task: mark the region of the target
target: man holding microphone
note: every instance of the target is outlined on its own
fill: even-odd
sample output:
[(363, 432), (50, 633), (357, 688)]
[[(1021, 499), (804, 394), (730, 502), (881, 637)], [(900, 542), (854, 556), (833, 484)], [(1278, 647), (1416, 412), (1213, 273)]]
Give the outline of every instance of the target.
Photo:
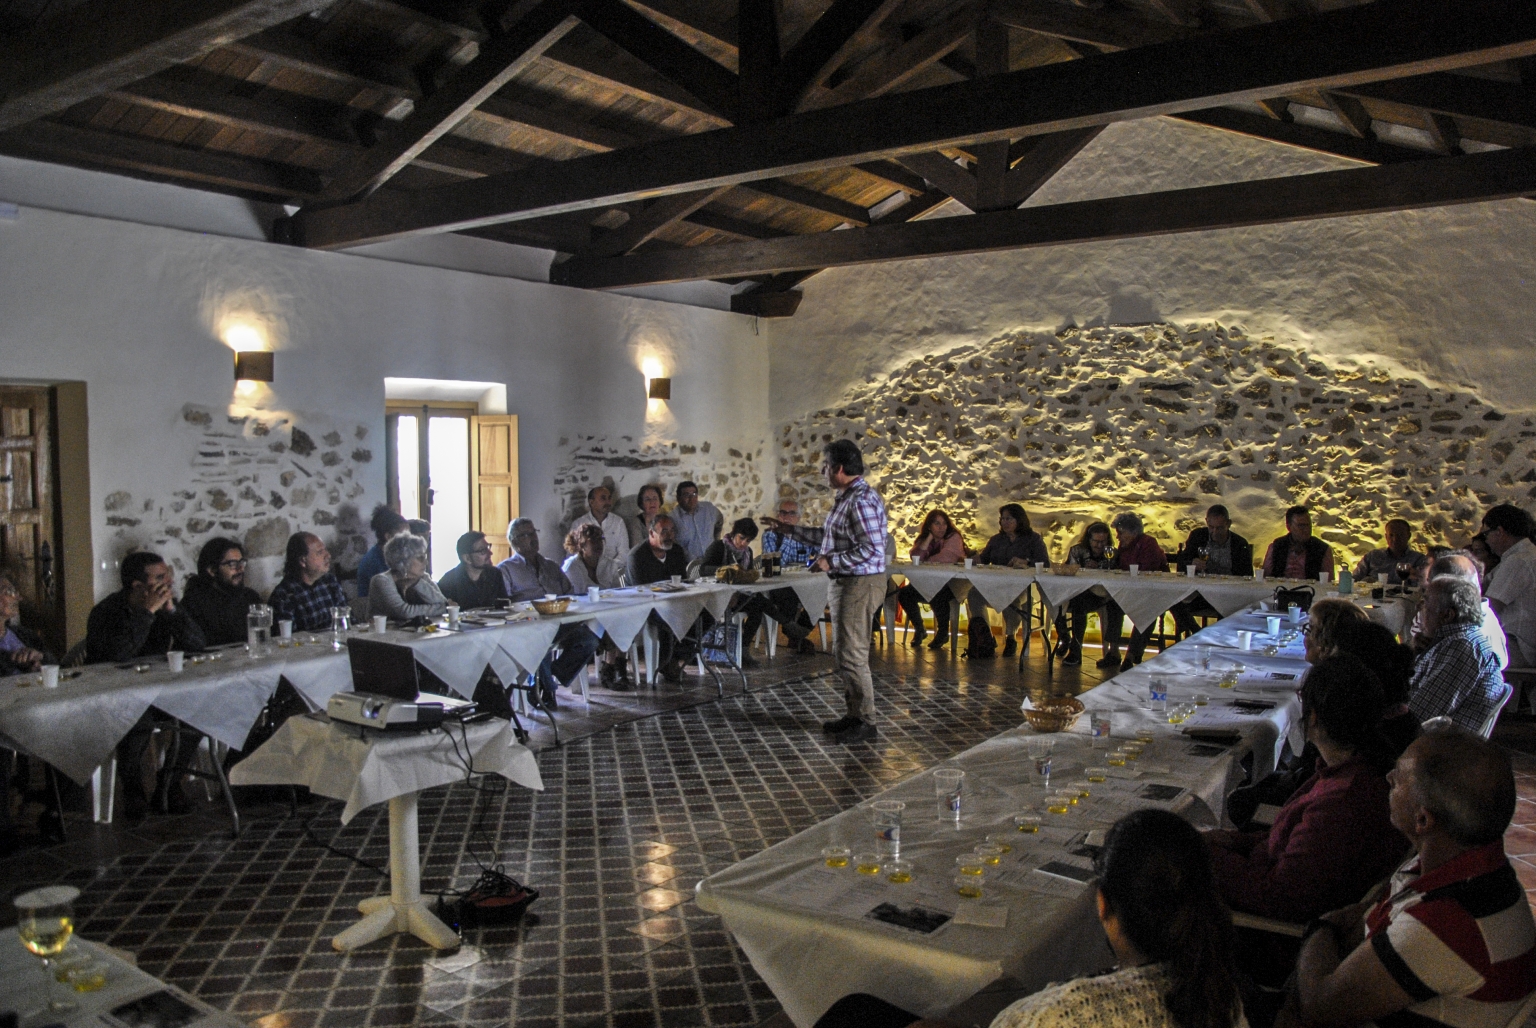
[(874, 690), (869, 661), (873, 618), (886, 596), (888, 521), (883, 499), (863, 478), (863, 456), (851, 440), (839, 440), (825, 445), (822, 471), (835, 494), (834, 507), (821, 528), (793, 526), (773, 517), (761, 518), (763, 524), (776, 533), (819, 547), (819, 554), (811, 569), (827, 572), (831, 581), (829, 604), (837, 640), (834, 652), (838, 671), (844, 683), (847, 714), (822, 726), (837, 742), (849, 743), (874, 739)]

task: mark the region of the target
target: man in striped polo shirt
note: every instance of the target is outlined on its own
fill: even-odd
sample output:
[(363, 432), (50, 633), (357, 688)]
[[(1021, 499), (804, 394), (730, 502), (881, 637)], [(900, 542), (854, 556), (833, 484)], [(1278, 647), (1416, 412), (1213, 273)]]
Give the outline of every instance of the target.
[(1386, 897), (1327, 914), (1309, 926), (1297, 968), (1295, 1000), (1288, 1010), (1313, 1026), (1356, 1025), (1374, 1021), (1380, 1028), (1449, 1026), (1453, 1028), (1499, 1028), (1509, 1022), (1536, 988), (1536, 928), (1525, 892), (1504, 852), (1502, 838), (1516, 807), (1516, 793), (1510, 761), (1499, 747), (1465, 730), (1450, 728), (1425, 733), (1403, 753), (1389, 778), (1392, 823), (1413, 843), (1414, 852), (1388, 883)]

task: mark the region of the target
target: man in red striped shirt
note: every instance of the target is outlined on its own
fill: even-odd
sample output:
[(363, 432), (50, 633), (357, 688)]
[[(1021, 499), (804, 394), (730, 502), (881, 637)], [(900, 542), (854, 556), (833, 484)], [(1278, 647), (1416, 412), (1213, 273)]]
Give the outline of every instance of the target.
[(1425, 733), (1404, 752), (1390, 776), (1392, 824), (1412, 842), (1415, 851), (1387, 884), (1385, 897), (1324, 915), (1310, 925), (1297, 967), (1295, 1003), (1287, 1011), (1316, 1026), (1355, 1025), (1373, 1021), (1381, 1028), (1449, 1026), (1453, 1028), (1503, 1028), (1536, 989), (1536, 928), (1525, 892), (1504, 852), (1502, 837), (1515, 812), (1516, 794), (1510, 761), (1499, 747), (1463, 730), (1452, 728)]

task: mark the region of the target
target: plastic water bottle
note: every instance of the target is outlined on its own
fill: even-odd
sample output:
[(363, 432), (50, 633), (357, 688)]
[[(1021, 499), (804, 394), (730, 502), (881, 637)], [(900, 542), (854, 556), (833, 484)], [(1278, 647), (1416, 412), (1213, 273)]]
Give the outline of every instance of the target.
[(273, 614), (270, 606), (263, 604), (249, 605), (247, 622), (248, 628), (248, 653), (251, 658), (267, 657), (272, 652), (271, 633)]
[(1349, 596), (1353, 594), (1353, 579), (1351, 571), (1346, 567), (1339, 572), (1338, 577), (1338, 594), (1342, 596)]

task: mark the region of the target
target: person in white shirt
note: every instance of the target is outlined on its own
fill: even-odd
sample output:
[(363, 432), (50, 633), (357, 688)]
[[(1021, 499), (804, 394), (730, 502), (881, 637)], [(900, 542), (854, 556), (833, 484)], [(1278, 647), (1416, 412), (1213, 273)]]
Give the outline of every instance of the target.
[(574, 520), (570, 527), (572, 533), (584, 525), (594, 525), (600, 529), (604, 540), (604, 551), (611, 559), (622, 562), (624, 556), (632, 546), (623, 518), (613, 512), (614, 503), (612, 490), (602, 484), (590, 489), (587, 495), (589, 512)]
[(562, 570), (570, 581), (575, 595), (584, 595), (591, 586), (607, 589), (620, 587), (626, 550), (620, 549), (610, 553), (605, 535), (597, 526), (589, 521), (572, 528), (564, 542), (565, 551), (569, 555), (562, 565)]
[(677, 530), (677, 542), (683, 549), (688, 561), (692, 562), (701, 558), (710, 544), (721, 536), (723, 525), (723, 515), (713, 504), (700, 500), (698, 486), (693, 481), (684, 481), (676, 487), (676, 505), (671, 514)]
[(1536, 667), (1536, 545), (1531, 541), (1536, 532), (1536, 520), (1527, 512), (1510, 504), (1500, 504), (1490, 509), (1484, 516), (1482, 526), (1489, 548), (1501, 559), (1488, 584), (1486, 596), (1509, 638), (1508, 653), (1510, 664), (1517, 667)]
[[(1428, 566), (1426, 583), (1441, 577), (1459, 577), (1471, 581), (1481, 593), (1484, 587), (1482, 564), (1469, 550), (1449, 550), (1435, 556)], [(1510, 665), (1510, 657), (1507, 640), (1500, 619), (1487, 599), (1483, 599), (1480, 632), (1489, 647), (1499, 659), (1501, 671)], [(1422, 606), (1415, 616), (1410, 637), (1416, 654), (1428, 649), (1434, 641), (1425, 630), (1425, 611)]]

